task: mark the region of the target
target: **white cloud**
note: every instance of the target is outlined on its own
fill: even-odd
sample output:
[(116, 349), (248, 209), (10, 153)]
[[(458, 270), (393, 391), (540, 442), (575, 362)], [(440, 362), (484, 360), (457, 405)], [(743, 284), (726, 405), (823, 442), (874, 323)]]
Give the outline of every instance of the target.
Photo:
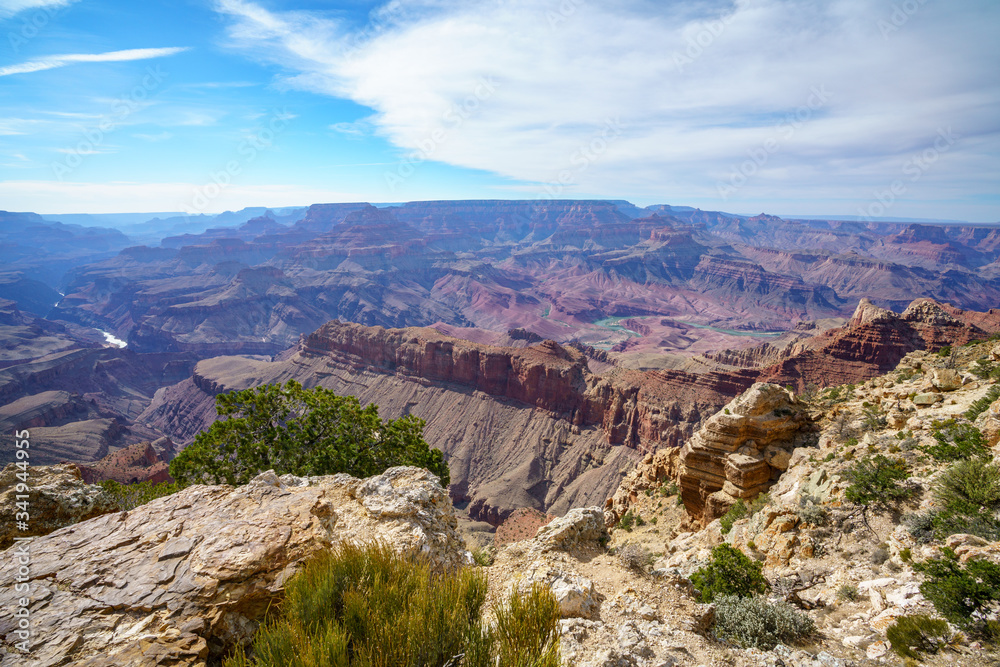
[(375, 127), (371, 118), (363, 118), (356, 121), (350, 122), (340, 122), (329, 125), (329, 129), (341, 134), (356, 138), (367, 136), (372, 134)]
[(174, 135), (167, 131), (154, 134), (140, 133), (133, 134), (132, 136), (150, 142), (157, 142), (171, 139)]
[(68, 54), (47, 56), (40, 59), (0, 68), (0, 76), (6, 76), (48, 70), (76, 63), (91, 62), (117, 62), (141, 60), (169, 56), (188, 50), (188, 47), (170, 47), (166, 48), (154, 48), (132, 49), (96, 54)]
[[(536, 183), (553, 182), (563, 173), (571, 182), (563, 197), (581, 193), (722, 203), (716, 189), (772, 140), (778, 144), (731, 201), (751, 200), (796, 190), (804, 200), (857, 201), (870, 199), (873, 188), (890, 184), (911, 154), (932, 145), (939, 128), (952, 127), (962, 138), (909, 192), (969, 197), (995, 191), (1000, 143), (1000, 69), (1000, 44), (992, 33), (1000, 17), (1000, 5), (990, 2), (917, 4), (915, 13), (894, 15), (894, 5), (877, 0), (749, 0), (669, 3), (632, 0), (599, 3), (580, 0), (397, 0), (389, 18), (356, 35), (322, 13), (272, 12), (249, 0), (218, 0), (217, 10), (230, 18), (229, 40), (249, 55), (284, 67), (281, 84), (353, 100), (373, 109), (375, 130), (406, 151), (421, 151), (431, 159)], [(621, 122), (622, 132), (601, 151), (587, 151), (609, 120)], [(806, 118), (793, 132), (781, 122), (797, 113)], [(815, 90), (829, 91), (826, 101), (807, 109)], [(486, 81), (496, 92), (480, 96)]]
[[(183, 211), (190, 203), (194, 192), (205, 189), (205, 183), (66, 182), (21, 180), (0, 182), (0, 199), (9, 210), (35, 211), (44, 214), (67, 213), (97, 213), (163, 211)], [(318, 202), (361, 201), (366, 199), (358, 193), (290, 185), (261, 184), (226, 187), (210, 201), (204, 212), (215, 213), (251, 206), (269, 206), (273, 207), (307, 205)]]
[(0, 0), (0, 17), (7, 17), (12, 16), (22, 11), (35, 9), (52, 10), (69, 5), (76, 0)]
[(103, 146), (99, 148), (58, 148), (54, 151), (62, 154), (79, 155), (113, 154), (118, 152), (118, 147), (114, 146)]

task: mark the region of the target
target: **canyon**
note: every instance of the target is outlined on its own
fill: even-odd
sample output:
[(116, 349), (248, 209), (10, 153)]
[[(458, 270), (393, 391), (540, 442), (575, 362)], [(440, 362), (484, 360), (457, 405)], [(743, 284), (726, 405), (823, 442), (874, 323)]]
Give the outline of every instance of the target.
[(37, 237), (16, 231), (18, 222), (70, 238), (32, 261), (20, 245), (0, 248), (11, 255), (0, 289), (0, 420), (8, 428), (31, 427), (38, 464), (81, 463), (87, 481), (164, 479), (166, 461), (215, 420), (214, 398), (222, 392), (291, 379), (357, 396), (390, 418), (411, 413), (426, 420), (426, 439), (445, 453), (453, 474), (450, 493), (467, 518), (497, 526), (517, 507), (560, 515), (573, 506), (603, 503), (638, 460), (662, 447), (680, 447), (715, 413), (756, 381), (803, 389), (865, 380), (890, 369), (908, 352), (981, 339), (1000, 331), (1000, 232), (990, 227), (749, 217), (665, 205), (640, 208), (623, 201), (431, 201), (377, 207), (363, 202), (240, 212), (199, 221), (155, 220), (131, 227), (147, 245), (130, 245), (119, 231), (66, 225), (27, 214), (3, 214), (8, 245)]

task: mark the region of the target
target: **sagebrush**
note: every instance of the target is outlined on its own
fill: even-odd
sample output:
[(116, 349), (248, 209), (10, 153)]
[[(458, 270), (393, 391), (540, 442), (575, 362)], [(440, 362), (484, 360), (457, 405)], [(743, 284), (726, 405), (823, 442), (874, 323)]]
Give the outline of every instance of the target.
[(785, 602), (770, 603), (762, 596), (758, 595), (747, 597), (723, 595), (715, 599), (716, 608), (714, 630), (720, 638), (736, 643), (745, 648), (772, 649), (779, 643), (791, 642), (807, 636), (814, 631), (814, 623), (810, 618)]

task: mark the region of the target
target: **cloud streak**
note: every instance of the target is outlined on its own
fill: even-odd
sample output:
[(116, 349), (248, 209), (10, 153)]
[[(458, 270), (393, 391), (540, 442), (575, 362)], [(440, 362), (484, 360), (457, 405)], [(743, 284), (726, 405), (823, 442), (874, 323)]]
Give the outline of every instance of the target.
[(170, 56), (186, 51), (189, 47), (167, 47), (165, 48), (150, 48), (132, 49), (94, 54), (68, 54), (47, 56), (40, 59), (25, 62), (0, 68), (0, 77), (13, 75), (30, 73), (58, 68), (77, 63), (118, 62), (142, 60)]
[[(598, 128), (617, 117), (628, 130), (565, 192), (721, 203), (717, 188), (807, 100), (815, 87), (824, 85), (831, 99), (782, 144), (782, 150), (756, 172), (729, 206), (795, 196), (804, 201), (851, 202), (868, 200), (873, 186), (893, 178), (909, 154), (933, 141), (939, 128), (951, 127), (964, 138), (912, 191), (913, 197), (970, 198), (993, 192), (1000, 173), (1000, 72), (992, 65), (1000, 59), (1000, 44), (990, 33), (1000, 19), (1000, 5), (982, 0), (966, 3), (927, 3), (904, 20), (894, 19), (892, 6), (877, 0), (752, 0), (661, 3), (626, 0), (605, 3), (545, 0), (396, 0), (392, 17), (362, 39), (323, 13), (270, 11), (250, 0), (219, 0), (215, 9), (229, 19), (229, 44), (282, 69), (279, 84), (355, 101), (374, 110), (373, 129), (404, 151), (416, 150), (435, 130), (450, 130), (449, 140), (436, 151), (433, 159), (530, 183), (551, 182)], [(467, 98), (485, 76), (501, 82), (500, 92), (458, 128), (450, 128), (446, 112)]]
[(73, 3), (76, 0), (0, 0), (0, 17), (9, 17), (26, 10), (39, 9), (43, 9), (48, 10), (63, 7)]

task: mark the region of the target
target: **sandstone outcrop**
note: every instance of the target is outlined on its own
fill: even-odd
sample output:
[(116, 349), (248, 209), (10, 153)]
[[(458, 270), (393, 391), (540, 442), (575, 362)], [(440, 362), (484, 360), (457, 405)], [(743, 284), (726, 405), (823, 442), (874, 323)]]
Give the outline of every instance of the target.
[[(85, 483), (79, 470), (74, 464), (64, 464), (49, 466), (28, 466), (28, 477), (24, 484), (27, 488), (26, 492), (19, 490), (17, 486), (23, 482), (18, 476), (21, 471), (15, 463), (10, 463), (0, 473), (0, 549), (5, 549), (11, 545), (15, 537), (41, 536), (81, 521), (117, 510), (117, 504), (101, 487)], [(20, 501), (26, 502), (28, 530), (19, 530), (16, 515), (21, 511), (16, 504)], [(27, 500), (17, 497), (27, 495)]]
[(749, 499), (768, 489), (788, 465), (790, 451), (803, 442), (807, 420), (802, 407), (788, 391), (774, 384), (758, 383), (728, 404), (725, 408), (708, 419), (703, 427), (684, 446), (680, 455), (679, 483), (684, 504), (691, 515), (705, 523), (725, 513), (737, 499)]
[[(248, 641), (267, 608), (280, 600), (283, 584), (305, 558), (340, 542), (382, 540), (401, 551), (423, 553), (438, 568), (455, 568), (467, 558), (450, 501), (435, 476), (418, 468), (391, 468), (381, 475), (362, 480), (343, 475), (303, 478), (263, 473), (245, 487), (194, 486), (126, 512), (103, 515), (35, 539), (30, 545), (32, 639), (29, 657), (8, 650), (0, 659), (2, 667), (32, 667), (57, 664), (117, 665), (201, 665), (235, 643)], [(16, 607), (13, 568), (5, 568), (0, 578), (0, 604), (9, 609)], [(9, 648), (15, 643), (13, 617), (3, 616), (0, 632)]]

